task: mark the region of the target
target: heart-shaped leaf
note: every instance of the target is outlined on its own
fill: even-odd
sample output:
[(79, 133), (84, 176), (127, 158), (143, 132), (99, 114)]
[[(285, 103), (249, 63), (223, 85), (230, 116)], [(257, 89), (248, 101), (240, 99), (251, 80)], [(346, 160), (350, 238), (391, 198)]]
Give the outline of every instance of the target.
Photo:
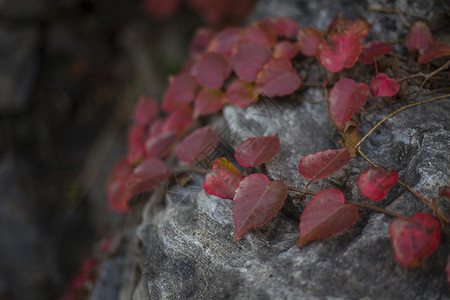
[(438, 43), (434, 43), (426, 47), (426, 48), (419, 57), (418, 59), (418, 63), (420, 64), (424, 64), (432, 61), (438, 58), (450, 55), (450, 46), (446, 44)]
[(128, 212), (129, 210), (128, 202), (132, 196), (126, 189), (126, 184), (128, 180), (133, 172), (133, 170), (127, 160), (123, 158), (118, 161), (115, 166), (106, 185), (106, 193), (108, 198), (109, 208), (114, 211), (123, 212)]
[(439, 243), (440, 237), (440, 231), (439, 222), (434, 217), (429, 214), (423, 213), (418, 213), (408, 220), (397, 218), (392, 221), (390, 225), (390, 233), (392, 246), (396, 260), (405, 268), (409, 266), (417, 267), (423, 265), (423, 260), (433, 253), (436, 249)]
[(411, 50), (418, 50), (421, 54), (426, 47), (427, 47), (435, 41), (430, 30), (427, 25), (423, 22), (418, 22), (414, 23), (410, 30), (405, 43), (406, 47)]
[(270, 161), (278, 152), (280, 148), (280, 143), (279, 139), (276, 134), (271, 136), (265, 136), (253, 138), (254, 137), (249, 138), (242, 143), (236, 148), (235, 153), (235, 157), (238, 162), (241, 166), (248, 167), (253, 167), (258, 165), (264, 162)]
[(259, 96), (255, 93), (254, 84), (243, 81), (239, 79), (236, 79), (230, 83), (227, 88), (226, 93), (226, 101), (231, 105), (241, 107), (246, 107), (250, 105), (256, 101)]
[(386, 54), (390, 53), (394, 48), (391, 46), (381, 41), (380, 41), (373, 40), (363, 45), (362, 48), (359, 58), (360, 61), (365, 64), (371, 64), (375, 62), (375, 59)]
[(196, 30), (189, 46), (189, 54), (191, 58), (195, 58), (195, 59), (207, 52), (207, 49), (210, 42), (214, 37), (216, 33), (212, 30), (207, 28), (200, 28)]
[(369, 87), (364, 83), (357, 83), (351, 79), (343, 78), (336, 83), (330, 92), (328, 100), (331, 117), (335, 124), (337, 129), (341, 131), (352, 117), (354, 113), (360, 110), (364, 105), (369, 94)]
[(217, 89), (213, 90), (209, 89), (202, 89), (198, 94), (195, 101), (194, 110), (194, 117), (212, 114), (218, 112), (223, 108), (225, 100), (225, 94), (221, 90)]
[(347, 33), (343, 33), (341, 34), (337, 33), (329, 37), (326, 42), (321, 44), (320, 51), (319, 55), (321, 64), (330, 72), (337, 72), (341, 71), (344, 67), (349, 68), (353, 67), (356, 62), (361, 51), (362, 44), (360, 40), (356, 38), (353, 34)]
[(268, 26), (263, 22), (258, 22), (244, 28), (241, 32), (240, 41), (242, 43), (248, 43), (260, 45), (265, 46), (271, 48), (275, 45), (277, 41), (277, 37), (275, 31), (269, 26)]
[(126, 191), (132, 194), (134, 194), (153, 189), (168, 179), (172, 174), (172, 173), (167, 167), (164, 161), (155, 158), (151, 158), (146, 160), (139, 165), (135, 168), (127, 183)]
[(175, 76), (169, 77), (169, 82), (168, 91), (171, 97), (172, 97), (181, 103), (186, 104), (190, 103), (194, 100), (196, 95), (199, 88), (198, 84), (195, 78), (191, 74), (187, 73), (182, 73)]
[(178, 148), (178, 156), (181, 161), (187, 162), (196, 163), (206, 158), (217, 147), (219, 140), (217, 133), (210, 126), (206, 126), (196, 130), (187, 136), (180, 144)]
[(369, 88), (374, 97), (389, 97), (394, 95), (398, 93), (400, 86), (396, 79), (392, 78), (389, 78), (386, 74), (380, 73), (372, 79), (371, 84)]
[(300, 245), (306, 242), (323, 238), (327, 236), (337, 234), (346, 230), (355, 224), (360, 216), (356, 206), (349, 204), (345, 204), (345, 198), (343, 193), (336, 189), (325, 189), (313, 197), (307, 204), (300, 217), (300, 236), (297, 245)]
[(255, 85), (256, 93), (269, 97), (282, 96), (291, 94), (300, 87), (301, 81), (299, 77), (296, 73), (292, 71), (292, 65), (288, 59), (282, 58), (274, 59), (265, 65), (263, 69), (259, 73)]
[(251, 44), (244, 44), (239, 46), (236, 51), (231, 58), (232, 63), (232, 67), (237, 76), (244, 81), (249, 82), (254, 82), (256, 79), (259, 72), (267, 62), (269, 62), (272, 58), (272, 52), (266, 47), (261, 45)]
[(387, 193), (397, 182), (399, 177), (398, 172), (394, 170), (390, 170), (390, 171), (383, 167), (377, 168), (370, 168), (361, 173), (356, 181), (356, 184), (358, 188), (360, 195), (365, 196), (369, 198), (374, 201), (377, 201), (383, 198)]
[(241, 34), (241, 29), (231, 27), (233, 28), (227, 28), (219, 32), (212, 40), (209, 45), (208, 50), (212, 52), (223, 54), (224, 56), (228, 58), (231, 56), (232, 52), (237, 46), (239, 42), (240, 32)]
[(345, 149), (327, 150), (308, 155), (301, 159), (298, 166), (299, 174), (306, 178), (309, 178), (313, 180), (317, 180), (331, 175), (335, 173), (347, 165), (350, 160), (350, 153), (346, 147)]
[(288, 41), (282, 41), (278, 43), (277, 43), (274, 49), (274, 57), (277, 58), (284, 58), (289, 60), (293, 58), (297, 55), (299, 51), (297, 43), (293, 43)]
[(212, 167), (212, 172), (210, 172), (205, 176), (205, 180), (203, 184), (205, 191), (209, 194), (217, 196), (223, 198), (228, 198), (232, 199), (239, 184), (243, 178), (242, 176), (232, 163), (230, 163), (227, 159), (222, 157), (215, 160)]
[(242, 234), (251, 229), (263, 225), (272, 218), (276, 216), (278, 212), (281, 208), (287, 196), (287, 188), (283, 181), (277, 180), (270, 182), (268, 178), (263, 174), (259, 173), (255, 173), (244, 178), (239, 185), (235, 193), (234, 198), (235, 203), (233, 209), (236, 233), (236, 242), (242, 235)]
[(317, 56), (319, 53), (319, 48), (322, 43), (324, 43), (324, 38), (321, 32), (314, 28), (303, 28), (298, 31), (297, 38), (297, 42), (301, 53), (306, 56)]
[(218, 89), (222, 87), (225, 79), (227, 79), (231, 73), (231, 68), (230, 64), (228, 60), (224, 55), (217, 53), (210, 52), (203, 55), (196, 63), (193, 67), (192, 72), (195, 77), (200, 85), (206, 88), (211, 89)]

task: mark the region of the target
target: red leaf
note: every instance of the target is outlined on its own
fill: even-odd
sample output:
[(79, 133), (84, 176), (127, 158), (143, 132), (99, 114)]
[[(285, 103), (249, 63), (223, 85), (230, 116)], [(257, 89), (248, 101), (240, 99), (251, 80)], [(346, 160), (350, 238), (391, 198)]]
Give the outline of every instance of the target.
[(187, 162), (191, 162), (195, 163), (200, 161), (204, 159), (217, 147), (219, 140), (217, 133), (209, 126), (205, 126), (196, 130), (186, 137), (180, 144), (178, 148), (178, 156), (181, 161)]
[(253, 84), (245, 82), (239, 79), (236, 79), (228, 85), (226, 93), (226, 102), (234, 106), (242, 107), (246, 107), (250, 105), (256, 101), (258, 96), (255, 92)]
[(167, 169), (165, 162), (159, 159), (153, 158), (149, 158), (136, 167), (133, 172), (127, 183), (126, 189), (128, 193), (134, 194), (153, 189), (168, 179), (172, 175), (171, 171)]
[(352, 118), (353, 114), (363, 107), (369, 93), (369, 87), (364, 83), (359, 83), (347, 78), (343, 78), (336, 83), (330, 92), (328, 100), (331, 117), (335, 124), (338, 130), (342, 130), (348, 121)]
[(434, 60), (441, 57), (448, 56), (450, 55), (450, 46), (446, 44), (436, 43), (434, 43), (425, 48), (425, 49), (421, 54), (418, 59), (418, 63), (420, 64), (424, 64)]
[(185, 105), (180, 107), (171, 113), (167, 118), (165, 123), (163, 127), (164, 132), (173, 130), (178, 131), (180, 136), (191, 127), (194, 121), (192, 117), (193, 111), (190, 106)]
[(323, 190), (313, 197), (307, 204), (300, 217), (300, 236), (297, 245), (300, 245), (306, 242), (323, 238), (330, 235), (335, 235), (348, 229), (356, 223), (359, 217), (359, 213), (356, 206), (349, 204), (344, 204), (345, 202), (344, 194), (339, 190), (330, 188)]
[(340, 34), (337, 33), (329, 37), (327, 41), (321, 45), (319, 55), (321, 64), (330, 72), (337, 72), (341, 71), (344, 67), (349, 68), (353, 67), (356, 62), (361, 51), (361, 41), (352, 34), (348, 33), (344, 33)]
[(231, 73), (231, 67), (226, 57), (221, 54), (217, 53), (209, 52), (202, 56), (197, 62), (193, 68), (193, 74), (196, 78), (199, 84), (204, 87), (210, 89), (217, 89), (222, 87), (225, 79), (228, 78)]
[(397, 183), (398, 179), (398, 172), (394, 170), (389, 171), (383, 167), (377, 168), (370, 168), (361, 173), (356, 181), (356, 184), (358, 188), (360, 195), (365, 196), (369, 198), (374, 201), (377, 201), (383, 198), (392, 187)]
[(409, 266), (417, 267), (423, 265), (423, 260), (433, 253), (439, 244), (440, 234), (439, 222), (434, 217), (429, 214), (423, 213), (418, 213), (408, 220), (397, 218), (392, 221), (390, 225), (390, 233), (393, 250), (396, 260), (405, 268)]
[(223, 198), (228, 198), (232, 199), (239, 184), (243, 178), (237, 169), (227, 159), (222, 157), (215, 160), (212, 167), (212, 172), (209, 172), (206, 176), (203, 185), (204, 188), (207, 193), (213, 195)]
[(163, 128), (165, 123), (165, 119), (163, 118), (156, 118), (149, 127), (149, 137), (154, 137), (160, 134), (163, 130)]
[(206, 52), (209, 44), (212, 39), (215, 35), (215, 33), (213, 30), (205, 28), (200, 28), (196, 30), (189, 46), (189, 53), (190, 57), (195, 58), (199, 57), (200, 56)]
[(238, 45), (241, 31), (241, 29), (237, 28), (227, 28), (218, 33), (215, 37), (210, 43), (208, 50), (211, 52), (220, 53), (228, 58), (231, 56), (232, 52)]
[(331, 175), (335, 173), (347, 165), (350, 160), (350, 153), (347, 148), (343, 148), (345, 149), (327, 150), (313, 154), (309, 154), (301, 159), (298, 166), (299, 174), (306, 178), (309, 178), (313, 180), (317, 180)]
[(271, 136), (265, 136), (254, 138), (249, 138), (242, 143), (236, 148), (235, 153), (235, 157), (238, 162), (241, 166), (248, 167), (253, 167), (263, 163), (271, 160), (278, 152), (280, 148), (280, 143), (279, 139), (276, 134)]
[(359, 56), (359, 59), (362, 63), (367, 64), (371, 64), (375, 62), (375, 59), (386, 54), (390, 53), (394, 48), (391, 46), (381, 41), (372, 40), (362, 46), (361, 52)]
[(303, 28), (298, 31), (297, 38), (297, 42), (299, 46), (299, 49), (303, 55), (308, 56), (317, 56), (319, 53), (319, 48), (322, 43), (324, 43), (324, 38), (321, 32), (314, 28)]
[(376, 76), (377, 77), (372, 78), (371, 84), (369, 88), (372, 93), (374, 97), (389, 97), (394, 95), (398, 93), (400, 86), (397, 81), (397, 80), (393, 78), (389, 78), (386, 74), (380, 73)]
[(287, 41), (282, 41), (278, 43), (277, 43), (274, 49), (274, 57), (277, 58), (293, 59), (298, 53), (299, 52), (298, 45), (294, 43)]
[(182, 103), (187, 104), (193, 101), (197, 93), (199, 87), (197, 82), (191, 74), (187, 73), (183, 73), (169, 78), (169, 85), (168, 89), (171, 96), (175, 99)]
[(301, 84), (301, 80), (297, 74), (292, 71), (292, 65), (288, 59), (282, 58), (274, 59), (264, 66), (264, 67), (258, 74), (257, 79), (255, 85), (256, 93), (270, 97), (289, 95), (299, 88)]
[(174, 98), (170, 90), (168, 89), (167, 88), (163, 96), (162, 103), (162, 109), (166, 112), (171, 112), (177, 109), (181, 105), (185, 105), (181, 103), (181, 102)]
[(158, 105), (157, 101), (152, 98), (144, 96), (141, 96), (138, 101), (135, 107), (134, 114), (134, 118), (137, 124), (141, 126), (145, 126), (151, 122), (158, 114), (159, 112)]
[(211, 90), (213, 89), (202, 89), (198, 94), (195, 101), (194, 112), (194, 118), (205, 115), (212, 114), (218, 112), (223, 108), (225, 100), (225, 94), (221, 90), (217, 89)]
[(177, 140), (177, 131), (166, 131), (168, 132), (163, 132), (158, 135), (149, 138), (145, 145), (145, 152), (147, 157), (158, 158), (163, 158), (169, 154)]
[(275, 45), (277, 41), (277, 37), (275, 32), (273, 29), (262, 22), (258, 22), (251, 25), (242, 30), (240, 40), (241, 43), (249, 43), (264, 46), (271, 48)]
[(128, 203), (132, 195), (126, 191), (126, 184), (133, 171), (133, 170), (127, 160), (123, 158), (117, 162), (114, 168), (106, 185), (106, 192), (108, 199), (110, 209), (115, 211), (122, 212), (128, 212), (129, 208)]
[(235, 193), (234, 198), (235, 203), (233, 209), (236, 233), (236, 241), (247, 231), (253, 228), (255, 228), (264, 224), (276, 215), (281, 208), (287, 196), (287, 188), (283, 181), (277, 180), (270, 182), (268, 178), (263, 174), (259, 173), (255, 173), (244, 178), (239, 185)]
[(272, 54), (270, 50), (264, 46), (253, 44), (245, 44), (238, 47), (236, 51), (231, 58), (233, 70), (239, 78), (247, 82), (253, 82), (256, 80), (258, 73), (266, 63), (272, 59)]
[(421, 53), (427, 46), (431, 45), (434, 41), (432, 34), (430, 30), (427, 25), (423, 22), (416, 22), (410, 29), (409, 34), (406, 39), (405, 45), (408, 49), (413, 50), (417, 50)]
[(291, 38), (295, 37), (300, 27), (299, 23), (294, 19), (293, 18), (285, 17), (276, 17), (278, 18), (275, 18), (265, 19), (260, 22), (273, 29), (277, 35), (282, 37)]
[(361, 40), (365, 38), (368, 34), (370, 29), (370, 24), (363, 20), (359, 19), (351, 19), (346, 21), (345, 30), (349, 32), (354, 35), (357, 39)]
[(142, 127), (137, 125), (133, 125), (129, 131), (128, 136), (128, 155), (127, 153), (128, 161), (132, 164), (133, 164), (137, 162), (144, 157), (145, 152), (144, 150), (144, 146), (146, 138), (146, 130)]

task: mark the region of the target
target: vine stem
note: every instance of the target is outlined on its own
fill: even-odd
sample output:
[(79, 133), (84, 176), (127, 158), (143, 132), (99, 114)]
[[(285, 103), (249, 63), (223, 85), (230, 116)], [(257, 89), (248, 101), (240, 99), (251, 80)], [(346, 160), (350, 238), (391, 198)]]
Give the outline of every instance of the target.
[(299, 192), (315, 196), (316, 194), (317, 196), (317, 193), (312, 191), (308, 189), (304, 189), (291, 186), (287, 186), (288, 190)]
[(380, 121), (355, 145), (356, 150), (357, 149), (358, 149), (361, 144), (366, 138), (372, 134), (374, 130), (387, 120), (395, 115), (400, 112), (406, 109), (420, 105), (434, 101), (449, 97), (450, 95), (450, 94), (445, 94), (447, 95), (444, 95), (432, 98), (419, 102), (410, 104), (402, 107), (398, 109), (384, 118)]
[(420, 77), (423, 77), (424, 79), (418, 90), (418, 92), (419, 94), (421, 90), (425, 83), (432, 77), (438, 73), (450, 67), (450, 60), (443, 65), (437, 69), (432, 72), (427, 74), (422, 72), (405, 77), (397, 81), (399, 82), (399, 83), (403, 81), (412, 79)]
[(363, 208), (367, 208), (384, 214), (399, 218), (406, 219), (410, 219), (410, 217), (405, 215), (396, 213), (383, 208), (368, 204), (358, 202), (350, 201), (345, 201), (346, 204), (351, 204), (355, 206)]

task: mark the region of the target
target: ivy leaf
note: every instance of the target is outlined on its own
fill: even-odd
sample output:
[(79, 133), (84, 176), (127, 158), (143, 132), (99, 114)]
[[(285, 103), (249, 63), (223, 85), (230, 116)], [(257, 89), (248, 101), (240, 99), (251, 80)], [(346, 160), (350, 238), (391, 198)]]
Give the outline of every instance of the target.
[(238, 46), (241, 30), (242, 29), (231, 27), (233, 28), (227, 28), (219, 32), (211, 41), (207, 49), (211, 52), (219, 53), (223, 55), (228, 58), (230, 58), (233, 50)]
[(233, 209), (236, 234), (236, 241), (247, 231), (253, 228), (255, 228), (264, 224), (276, 215), (281, 208), (287, 196), (287, 188), (283, 181), (277, 180), (270, 182), (268, 178), (263, 174), (259, 173), (255, 173), (244, 178), (240, 183), (235, 193), (234, 198), (235, 203)]
[(301, 159), (298, 166), (299, 174), (306, 178), (317, 180), (331, 175), (335, 173), (344, 167), (350, 160), (350, 153), (346, 147), (345, 149), (327, 150), (307, 155)]
[(243, 43), (249, 43), (264, 46), (271, 48), (275, 45), (277, 41), (277, 37), (275, 31), (269, 26), (268, 26), (262, 22), (257, 22), (247, 27), (241, 31), (240, 42)]
[(359, 56), (359, 59), (362, 63), (367, 64), (371, 64), (375, 62), (375, 59), (386, 54), (390, 53), (394, 48), (391, 46), (381, 41), (372, 40), (362, 46), (361, 52)]
[(418, 50), (421, 54), (425, 49), (425, 48), (434, 42), (434, 39), (430, 30), (427, 25), (423, 22), (415, 22), (410, 29), (408, 36), (407, 36), (405, 44), (408, 49), (413, 50)]
[(168, 179), (172, 174), (172, 173), (167, 167), (164, 161), (156, 158), (149, 158), (137, 166), (127, 182), (126, 191), (132, 194), (134, 194), (153, 189)]
[(150, 137), (154, 137), (160, 134), (163, 130), (164, 125), (166, 120), (164, 119), (166, 118), (157, 118), (150, 124), (148, 132), (149, 136)]
[(300, 236), (297, 245), (300, 245), (309, 241), (320, 239), (330, 235), (335, 235), (348, 229), (356, 223), (359, 217), (359, 213), (356, 206), (349, 204), (345, 204), (345, 198), (343, 193), (336, 189), (324, 189), (313, 197), (307, 204), (300, 217)]
[(177, 140), (177, 131), (166, 131), (168, 132), (163, 132), (155, 136), (151, 137), (146, 141), (145, 146), (145, 152), (147, 157), (158, 158), (163, 158), (169, 154)]
[(261, 23), (262, 23), (269, 27), (273, 29), (277, 35), (283, 37), (287, 38), (291, 38), (295, 37), (300, 27), (299, 23), (294, 19), (293, 18), (285, 17), (278, 17), (276, 18), (271, 18), (262, 20)]
[(210, 42), (214, 37), (216, 33), (212, 30), (207, 28), (200, 28), (196, 30), (189, 46), (189, 54), (191, 58), (197, 58), (207, 52), (207, 49)]
[(184, 105), (174, 97), (173, 98), (171, 91), (168, 89), (166, 89), (162, 99), (162, 108), (166, 113), (172, 112), (177, 109), (180, 105)]
[(167, 118), (164, 125), (162, 130), (165, 132), (174, 130), (178, 132), (178, 136), (180, 136), (191, 127), (194, 121), (192, 115), (193, 117), (193, 112), (192, 108), (188, 105), (183, 105), (171, 113)]
[(180, 144), (178, 148), (178, 156), (181, 161), (195, 163), (200, 161), (206, 158), (217, 147), (219, 140), (217, 133), (210, 126), (206, 126), (196, 130), (187, 136)]
[(374, 97), (389, 97), (394, 95), (398, 93), (400, 86), (396, 79), (392, 78), (389, 78), (386, 74), (380, 73), (373, 78), (372, 79), (371, 84), (369, 88)]
[(158, 104), (156, 100), (152, 98), (144, 96), (141, 96), (138, 101), (135, 107), (134, 114), (134, 118), (136, 123), (141, 126), (145, 126), (147, 125), (158, 115), (159, 111)]
[(383, 198), (392, 187), (397, 183), (398, 179), (398, 172), (394, 170), (390, 170), (390, 171), (383, 167), (377, 168), (370, 168), (361, 173), (356, 181), (356, 184), (358, 188), (360, 195), (367, 197), (374, 201), (377, 201)]
[(194, 108), (194, 118), (205, 115), (212, 114), (218, 112), (223, 108), (225, 100), (225, 94), (221, 90), (217, 89), (208, 89), (204, 88), (199, 92), (195, 101)]
[(399, 218), (393, 220), (390, 225), (390, 233), (392, 246), (396, 260), (405, 268), (409, 266), (417, 267), (423, 265), (423, 260), (433, 253), (436, 249), (439, 243), (440, 237), (440, 233), (439, 222), (434, 217), (429, 214), (423, 213), (417, 213), (414, 216), (407, 220)]
[(274, 49), (274, 57), (277, 58), (284, 58), (289, 60), (293, 58), (299, 53), (298, 44), (287, 41), (282, 41), (278, 43), (277, 43)]
[(256, 93), (271, 97), (279, 96), (283, 96), (291, 94), (301, 86), (301, 80), (296, 73), (292, 71), (292, 65), (288, 59), (282, 58), (277, 58), (279, 59), (274, 59), (267, 63), (264, 67), (258, 74), (255, 84)]
[(227, 159), (222, 157), (215, 160), (212, 167), (212, 172), (210, 172), (205, 176), (205, 180), (203, 184), (203, 187), (208, 194), (214, 195), (223, 198), (228, 198), (232, 199), (239, 184), (243, 178), (239, 171)]
[(354, 35), (357, 39), (361, 40), (365, 38), (368, 34), (370, 30), (370, 24), (367, 22), (361, 19), (348, 19), (345, 25), (345, 30)]
[(199, 87), (197, 82), (195, 78), (191, 74), (187, 73), (182, 73), (175, 76), (171, 76), (169, 79), (169, 83), (168, 90), (170, 96), (175, 99), (181, 103), (186, 104), (190, 103), (194, 100), (197, 93)]
[(143, 158), (145, 153), (144, 148), (146, 137), (146, 132), (144, 127), (137, 125), (133, 125), (128, 133), (128, 152), (127, 156), (130, 163), (133, 164), (137, 162)]
[(129, 210), (128, 202), (132, 196), (126, 189), (126, 184), (133, 171), (127, 159), (123, 158), (116, 163), (114, 168), (106, 185), (106, 192), (110, 209), (114, 211), (121, 212), (128, 212)]
[(258, 73), (266, 63), (272, 59), (272, 52), (266, 47), (261, 45), (251, 44), (244, 44), (237, 48), (237, 49), (231, 58), (232, 67), (237, 76), (242, 80), (248, 82), (253, 82), (256, 80)]
[(226, 101), (231, 105), (239, 107), (246, 107), (250, 105), (256, 101), (259, 96), (255, 93), (254, 84), (245, 82), (237, 78), (231, 82), (227, 87), (226, 94)]
[(349, 68), (353, 67), (356, 62), (361, 51), (362, 46), (361, 41), (352, 34), (343, 32), (342, 34), (336, 33), (329, 37), (326, 42), (321, 44), (319, 56), (321, 64), (330, 72), (337, 72), (341, 71), (344, 67)]
[(343, 78), (336, 83), (330, 92), (328, 100), (331, 117), (335, 124), (337, 129), (341, 131), (352, 117), (354, 113), (363, 107), (369, 93), (369, 87), (364, 83), (357, 83), (351, 79)]
[(322, 33), (318, 30), (314, 28), (303, 28), (298, 31), (297, 36), (297, 42), (300, 51), (303, 55), (308, 56), (318, 56), (321, 43), (324, 43), (324, 38)]
[(211, 89), (217, 89), (222, 87), (225, 79), (227, 79), (231, 73), (231, 67), (227, 59), (224, 55), (217, 53), (210, 52), (203, 55), (196, 63), (193, 67), (192, 72), (195, 77), (200, 85), (206, 88)]
[(421, 54), (418, 59), (418, 63), (420, 64), (424, 64), (432, 61), (438, 58), (450, 55), (450, 46), (446, 44), (438, 43), (434, 43), (426, 47), (426, 48)]
[(276, 134), (271, 136), (253, 137), (249, 138), (242, 143), (236, 148), (235, 153), (235, 157), (238, 162), (241, 166), (248, 167), (253, 167), (263, 163), (271, 160), (278, 152), (280, 148), (280, 143), (279, 139)]

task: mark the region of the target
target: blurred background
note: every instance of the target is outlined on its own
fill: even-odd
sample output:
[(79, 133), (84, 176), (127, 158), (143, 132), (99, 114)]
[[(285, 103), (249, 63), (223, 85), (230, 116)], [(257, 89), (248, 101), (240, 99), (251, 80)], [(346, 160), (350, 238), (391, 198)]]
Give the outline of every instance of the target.
[(217, 29), (230, 24), (239, 24), (254, 5), (253, 0), (0, 0), (0, 299), (59, 299), (70, 281), (87, 257), (91, 257), (125, 221), (125, 217), (111, 212), (108, 208), (104, 187), (110, 171), (119, 157), (125, 154), (127, 126), (130, 122), (134, 104), (140, 95), (144, 94), (160, 99), (167, 84), (167, 77), (178, 72), (188, 53), (189, 40), (198, 27), (205, 26)]

